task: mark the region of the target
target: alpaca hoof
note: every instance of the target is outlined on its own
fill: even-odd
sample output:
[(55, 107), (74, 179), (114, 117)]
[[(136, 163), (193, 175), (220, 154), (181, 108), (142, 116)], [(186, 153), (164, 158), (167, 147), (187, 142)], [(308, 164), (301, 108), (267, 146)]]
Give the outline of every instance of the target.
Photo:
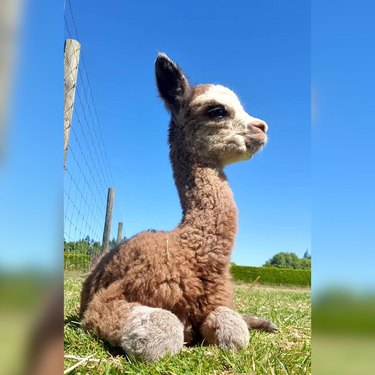
[(273, 333), (277, 331), (278, 331), (278, 327), (270, 321), (269, 322), (265, 330), (267, 332)]
[(249, 341), (249, 333), (247, 325), (240, 314), (226, 307), (218, 307), (208, 315), (205, 321), (202, 325), (201, 331), (203, 336), (208, 344), (213, 344), (223, 349), (227, 349), (236, 350), (246, 348)]
[(158, 308), (153, 308), (145, 306), (136, 306), (133, 309), (125, 327), (121, 339), (121, 346), (125, 352), (144, 362), (152, 362), (164, 357), (167, 353), (176, 354), (181, 350), (184, 341), (183, 326), (177, 317), (169, 311)]
[(249, 329), (253, 329), (260, 330), (265, 332), (274, 333), (278, 331), (278, 327), (273, 323), (269, 320), (250, 315), (242, 315), (242, 317), (246, 323)]

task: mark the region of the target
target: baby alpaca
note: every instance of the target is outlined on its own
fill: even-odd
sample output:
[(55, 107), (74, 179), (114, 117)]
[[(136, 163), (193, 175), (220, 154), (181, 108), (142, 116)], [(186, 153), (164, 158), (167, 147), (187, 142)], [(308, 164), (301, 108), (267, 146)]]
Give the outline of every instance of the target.
[(126, 353), (145, 361), (154, 361), (169, 353), (174, 354), (179, 352), (184, 343), (191, 344), (203, 342), (234, 350), (247, 347), (250, 327), (272, 331), (277, 328), (269, 321), (250, 316), (243, 317), (232, 309), (232, 285), (229, 271), (231, 254), (237, 228), (237, 209), (223, 169), (228, 164), (249, 159), (267, 142), (267, 123), (246, 113), (236, 95), (229, 89), (219, 85), (208, 84), (192, 86), (177, 65), (164, 54), (159, 53), (155, 65), (156, 80), (160, 95), (171, 114), (169, 129), (170, 158), (182, 208), (183, 218), (177, 228), (170, 232), (143, 232), (120, 244), (104, 256), (86, 280), (81, 295), (81, 310), (82, 326), (114, 345), (122, 347)]

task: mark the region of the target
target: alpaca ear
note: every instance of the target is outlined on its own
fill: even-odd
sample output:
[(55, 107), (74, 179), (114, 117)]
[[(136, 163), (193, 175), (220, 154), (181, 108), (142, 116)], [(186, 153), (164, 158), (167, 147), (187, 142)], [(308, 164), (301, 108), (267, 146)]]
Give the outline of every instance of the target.
[(160, 96), (162, 97), (167, 107), (171, 110), (178, 111), (186, 105), (190, 97), (192, 90), (188, 81), (177, 64), (170, 60), (166, 54), (162, 53), (159, 53), (155, 62), (155, 72), (157, 85)]

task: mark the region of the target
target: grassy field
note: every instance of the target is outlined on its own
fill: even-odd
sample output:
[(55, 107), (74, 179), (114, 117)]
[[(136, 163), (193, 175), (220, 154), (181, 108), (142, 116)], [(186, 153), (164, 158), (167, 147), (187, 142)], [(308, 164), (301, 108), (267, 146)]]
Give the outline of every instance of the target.
[(253, 331), (251, 335), (250, 343), (247, 349), (234, 353), (217, 349), (213, 347), (202, 347), (186, 348), (178, 355), (171, 357), (167, 357), (153, 364), (144, 364), (127, 357), (120, 349), (111, 347), (104, 342), (81, 329), (78, 316), (80, 290), (83, 278), (73, 273), (65, 273), (65, 339), (65, 364), (66, 374), (161, 374), (165, 375), (180, 374), (221, 374), (225, 375), (242, 374), (311, 374), (311, 316), (310, 312), (311, 304), (309, 289), (256, 286), (251, 288), (245, 284), (237, 284), (235, 295), (236, 310), (242, 313), (249, 313), (259, 316), (270, 318), (279, 328), (278, 334), (269, 334)]

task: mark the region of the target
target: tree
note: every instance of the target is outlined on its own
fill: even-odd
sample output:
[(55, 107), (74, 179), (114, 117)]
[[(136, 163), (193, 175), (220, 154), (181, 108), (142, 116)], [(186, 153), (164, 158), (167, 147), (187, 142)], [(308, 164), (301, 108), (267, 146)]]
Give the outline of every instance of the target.
[(311, 259), (311, 254), (310, 254), (308, 249), (307, 248), (303, 256), (304, 259)]
[(64, 239), (64, 251), (74, 251), (78, 253), (87, 254), (91, 254), (99, 252), (101, 252), (101, 247), (100, 242), (96, 241), (95, 241), (88, 236), (87, 236), (83, 239), (81, 239), (77, 241), (66, 242)]
[(276, 254), (263, 265), (265, 267), (291, 268), (294, 269), (306, 269), (311, 268), (311, 259), (306, 258), (300, 259), (295, 253), (291, 252), (281, 252)]
[(115, 238), (112, 238), (109, 243), (109, 248), (112, 248), (116, 246), (117, 242)]
[(298, 268), (305, 269), (311, 269), (311, 256), (307, 258), (305, 258), (305, 257), (301, 259), (300, 260), (300, 267)]

